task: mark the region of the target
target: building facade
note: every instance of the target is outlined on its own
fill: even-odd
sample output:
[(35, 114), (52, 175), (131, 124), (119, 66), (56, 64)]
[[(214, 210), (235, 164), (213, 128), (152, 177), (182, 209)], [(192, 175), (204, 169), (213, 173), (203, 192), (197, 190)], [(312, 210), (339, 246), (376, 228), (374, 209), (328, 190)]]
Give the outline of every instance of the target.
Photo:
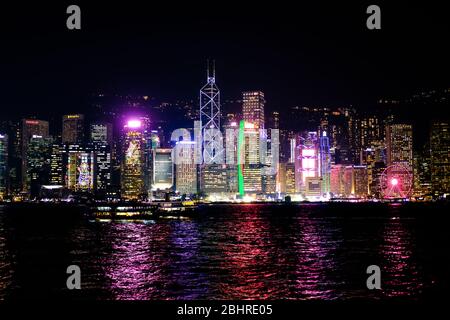
[(4, 134), (0, 134), (0, 201), (4, 199), (8, 194), (9, 189), (8, 158), (8, 135)]
[(431, 161), (431, 178), (432, 190), (435, 195), (440, 195), (446, 193), (450, 193), (450, 127), (448, 122), (437, 121), (432, 123), (431, 128), (430, 139)]
[(243, 100), (242, 105), (243, 115), (243, 119), (245, 122), (253, 124), (255, 129), (263, 129), (265, 126), (265, 121), (264, 110), (266, 101), (265, 100), (264, 93), (261, 91), (249, 91), (247, 92), (243, 92)]
[(412, 126), (408, 124), (391, 124), (386, 127), (386, 141), (387, 163), (388, 166), (396, 164), (402, 164), (410, 170), (412, 171), (413, 165), (413, 135)]
[(62, 121), (62, 142), (66, 144), (80, 144), (84, 142), (84, 115), (80, 114), (71, 114), (69, 115), (64, 115)]
[(129, 120), (124, 128), (124, 136), (121, 169), (121, 195), (124, 200), (137, 200), (145, 197), (146, 191), (144, 182), (145, 168), (144, 148), (145, 142), (142, 132), (142, 125), (140, 120)]

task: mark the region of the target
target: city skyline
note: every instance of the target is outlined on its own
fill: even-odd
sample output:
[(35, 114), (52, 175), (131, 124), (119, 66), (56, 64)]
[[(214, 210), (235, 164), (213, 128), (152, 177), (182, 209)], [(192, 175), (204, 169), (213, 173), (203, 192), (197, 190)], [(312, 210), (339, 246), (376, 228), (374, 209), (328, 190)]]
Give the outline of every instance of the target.
[[(444, 157), (447, 149), (448, 105), (450, 101), (450, 86), (446, 71), (448, 63), (439, 37), (446, 23), (434, 15), (425, 15), (427, 24), (408, 26), (433, 31), (433, 42), (410, 41), (400, 19), (392, 19), (401, 12), (394, 6), (382, 6), (384, 28), (370, 31), (364, 26), (356, 27), (364, 15), (357, 18), (361, 6), (351, 7), (312, 5), (303, 7), (302, 20), (267, 12), (263, 9), (241, 8), (232, 27), (223, 18), (230, 6), (212, 16), (202, 14), (181, 33), (179, 28), (185, 23), (184, 16), (169, 24), (159, 16), (150, 25), (147, 19), (136, 20), (136, 7), (132, 6), (133, 17), (113, 5), (104, 13), (94, 6), (83, 6), (84, 28), (64, 38), (62, 29), (50, 30), (50, 24), (55, 22), (58, 6), (44, 12), (48, 18), (33, 36), (43, 42), (35, 47), (40, 53), (29, 58), (27, 51), (8, 57), (23, 45), (10, 38), (13, 44), (5, 52), (9, 60), (5, 76), (14, 79), (13, 68), (27, 75), (18, 87), (13, 81), (5, 83), (4, 103), (11, 111), (1, 116), (0, 131), (7, 146), (3, 162), (9, 171), (7, 191), (36, 197), (46, 185), (59, 185), (73, 192), (102, 193), (103, 197), (112, 194), (131, 200), (142, 199), (161, 189), (177, 191), (177, 186), (191, 194), (278, 195), (289, 190), (296, 195), (323, 198), (331, 195), (373, 197), (399, 196), (405, 198), (447, 192), (447, 165)], [(101, 25), (106, 17), (124, 17), (115, 27), (106, 29)], [(27, 10), (23, 15), (30, 18), (26, 25), (11, 24), (18, 35), (23, 35), (26, 26), (35, 22)], [(51, 52), (52, 40), (57, 38), (60, 56), (54, 60)], [(132, 36), (117, 41), (114, 35), (121, 28), (120, 34), (133, 30)], [(154, 46), (169, 54), (157, 54), (144, 39), (150, 36)], [(59, 59), (71, 59), (72, 65), (62, 72)], [(420, 13), (415, 5), (401, 8), (413, 16)], [(304, 12), (321, 12), (317, 20), (305, 17)], [(305, 23), (317, 26), (307, 32), (297, 29)], [(208, 23), (208, 36), (198, 32), (202, 23)], [(177, 161), (187, 155), (192, 163), (181, 166)], [(18, 106), (32, 97), (34, 108)], [(207, 81), (194, 81), (201, 69)], [(189, 48), (182, 53), (172, 49), (181, 44)], [(131, 52), (112, 49), (125, 44)], [(19, 87), (25, 93), (10, 100)], [(175, 130), (185, 143), (177, 145)], [(330, 42), (321, 41), (315, 36), (324, 34)], [(51, 100), (42, 108), (42, 95)], [(88, 43), (90, 48), (89, 57), (82, 52)], [(294, 41), (295, 31), (305, 41)], [(439, 171), (432, 168), (438, 163), (445, 168)], [(444, 182), (438, 184), (436, 174), (442, 176)], [(339, 35), (341, 30), (348, 32), (346, 38)], [(196, 46), (200, 40), (208, 49)], [(183, 65), (186, 58), (191, 61), (190, 66)], [(56, 100), (63, 107), (54, 109)], [(146, 80), (158, 77), (158, 83)], [(154, 12), (166, 12), (163, 7)], [(262, 17), (274, 19), (263, 22)], [(203, 58), (203, 67), (197, 63)]]
[(276, 111), (265, 115), (266, 100), (263, 91), (243, 91), (240, 112), (221, 114), (220, 91), (216, 84), (216, 73), (207, 67), (207, 84), (200, 91), (199, 113), (190, 112), (192, 125), (186, 129), (179, 128), (173, 132), (162, 123), (158, 123), (146, 109), (133, 110), (136, 106), (121, 109), (122, 112), (110, 114), (105, 109), (101, 118), (78, 113), (62, 115), (61, 131), (54, 136), (50, 135), (50, 122), (37, 119), (23, 119), (18, 122), (2, 120), (2, 198), (21, 195), (34, 199), (41, 198), (44, 190), (62, 188), (72, 192), (87, 192), (105, 199), (141, 200), (159, 198), (163, 194), (172, 193), (191, 196), (206, 196), (210, 199), (237, 199), (250, 196), (255, 200), (262, 194), (268, 200), (280, 199), (284, 196), (321, 201), (334, 197), (355, 198), (413, 198), (433, 197), (447, 194), (450, 183), (448, 171), (449, 123), (443, 119), (430, 123), (427, 146), (414, 148), (414, 126), (397, 119), (394, 113), (363, 115), (350, 108), (296, 108), (297, 112), (304, 115), (302, 123), (296, 123), (296, 130), (285, 128)]
[(442, 300), (450, 287), (446, 261), (450, 260), (448, 223), (450, 200), (450, 58), (448, 9), (441, 3), (414, 3), (404, 0), (387, 3), (316, 2), (311, 3), (215, 2), (201, 0), (194, 2), (107, 2), (2, 3), (0, 66), (0, 304), (16, 301), (86, 301), (143, 300), (152, 308), (159, 307), (167, 317), (283, 317), (285, 312), (298, 316), (305, 304), (317, 307), (361, 304), (377, 309), (385, 305), (418, 305)]

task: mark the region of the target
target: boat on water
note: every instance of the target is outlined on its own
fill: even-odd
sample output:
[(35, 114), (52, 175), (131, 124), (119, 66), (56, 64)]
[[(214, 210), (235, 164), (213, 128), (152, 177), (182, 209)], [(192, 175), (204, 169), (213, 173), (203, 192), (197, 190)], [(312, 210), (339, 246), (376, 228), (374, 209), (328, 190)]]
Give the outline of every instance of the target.
[(198, 206), (194, 201), (166, 201), (164, 202), (138, 203), (116, 203), (96, 204), (91, 206), (91, 214), (94, 218), (103, 219), (152, 219), (160, 217), (164, 217), (191, 216), (196, 214)]

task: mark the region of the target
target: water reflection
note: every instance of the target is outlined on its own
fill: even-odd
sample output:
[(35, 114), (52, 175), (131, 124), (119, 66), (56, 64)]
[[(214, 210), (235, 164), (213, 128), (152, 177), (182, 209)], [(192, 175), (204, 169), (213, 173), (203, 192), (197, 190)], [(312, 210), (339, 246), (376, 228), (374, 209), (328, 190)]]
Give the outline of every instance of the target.
[(342, 239), (334, 239), (334, 235), (339, 234), (339, 229), (335, 227), (329, 222), (307, 217), (297, 219), (298, 233), (293, 244), (295, 249), (297, 260), (297, 267), (294, 272), (295, 280), (295, 295), (291, 298), (312, 299), (324, 299), (329, 300), (338, 297), (337, 290), (339, 278), (339, 268), (336, 253), (341, 245)]
[(107, 231), (112, 241), (110, 255), (106, 258), (104, 272), (109, 281), (109, 286), (108, 290), (113, 294), (115, 299), (127, 300), (128, 299), (137, 299), (142, 300), (154, 298), (164, 298), (159, 294), (166, 291), (165, 275), (168, 269), (171, 260), (166, 257), (170, 247), (170, 224), (151, 225), (142, 223), (125, 222), (121, 223), (114, 222), (109, 225)]
[(416, 241), (414, 233), (414, 221), (407, 219), (398, 217), (394, 215), (390, 220), (386, 222), (383, 234), (383, 242), (380, 249), (383, 262), (381, 266), (382, 274), (382, 288), (386, 296), (391, 297), (418, 295), (423, 287), (423, 280), (418, 268), (415, 258), (415, 247)]
[[(434, 224), (420, 224), (414, 214), (406, 213), (404, 207), (380, 207), (375, 210), (357, 211), (347, 215), (330, 210), (330, 206), (306, 205), (281, 207), (263, 205), (215, 206), (211, 210), (191, 219), (143, 221), (80, 221), (76, 222), (56, 220), (52, 223), (30, 224), (26, 221), (8, 222), (0, 214), (0, 299), (15, 297), (30, 297), (39, 292), (41, 298), (120, 299), (302, 299), (326, 300), (358, 298), (369, 299), (383, 299), (397, 297), (419, 297), (424, 287), (425, 279), (433, 279), (426, 286), (445, 288), (445, 273), (433, 272), (435, 266), (450, 257), (441, 239), (448, 239), (445, 228), (436, 229)], [(65, 288), (65, 268), (70, 264), (78, 264), (82, 270), (82, 293), (68, 292)], [(366, 267), (377, 263), (382, 269), (382, 291), (366, 289)], [(420, 230), (423, 239), (429, 239), (437, 229), (441, 234), (433, 236), (434, 241), (418, 241), (417, 234)], [(429, 268), (422, 268), (425, 257)]]
[(227, 220), (223, 226), (224, 234), (226, 237), (225, 241), (221, 241), (218, 247), (223, 254), (223, 258), (221, 259), (220, 268), (226, 271), (226, 278), (219, 286), (220, 298), (229, 299), (266, 299), (279, 297), (282, 287), (276, 285), (280, 270), (276, 268), (277, 264), (278, 256), (276, 249), (273, 245), (269, 228), (269, 223), (259, 212), (259, 206), (255, 205), (247, 205), (242, 207), (240, 211), (235, 213), (235, 215), (239, 214), (239, 219)]
[(170, 247), (171, 263), (169, 267), (170, 271), (167, 281), (172, 284), (168, 291), (172, 293), (169, 297), (179, 299), (204, 299), (208, 297), (208, 291), (209, 281), (206, 267), (207, 263), (206, 256), (202, 256), (201, 249), (201, 242), (200, 233), (196, 222), (190, 220), (186, 220), (182, 223), (172, 223), (170, 238), (171, 243)]
[(5, 228), (3, 214), (3, 209), (4, 208), (0, 207), (0, 301), (6, 298), (8, 292), (11, 288), (13, 282), (14, 272), (13, 263), (14, 259), (8, 248), (6, 241), (7, 241), (7, 234), (6, 236), (7, 229)]

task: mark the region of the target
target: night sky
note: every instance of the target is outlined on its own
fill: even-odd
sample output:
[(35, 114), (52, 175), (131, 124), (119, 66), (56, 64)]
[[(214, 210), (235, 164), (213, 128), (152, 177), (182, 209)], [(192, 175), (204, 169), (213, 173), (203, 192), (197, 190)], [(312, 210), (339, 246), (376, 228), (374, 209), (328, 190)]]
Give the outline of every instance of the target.
[[(250, 4), (223, 2), (203, 2), (198, 4), (173, 2), (164, 7), (145, 0), (145, 6), (128, 1), (117, 3), (107, 2), (94, 6), (86, 2), (64, 2), (48, 5), (37, 4), (9, 7), (2, 4), (0, 28), (2, 42), (0, 57), (0, 114), (5, 115), (43, 115), (71, 111), (83, 110), (89, 105), (89, 97), (96, 92), (151, 95), (161, 99), (195, 99), (205, 80), (206, 58), (216, 59), (218, 85), (224, 99), (239, 98), (242, 90), (261, 89), (266, 93), (268, 109), (286, 110), (293, 105), (327, 105), (331, 106), (352, 105), (362, 110), (373, 108), (375, 101), (381, 97), (402, 98), (425, 89), (450, 87), (448, 46), (450, 26), (448, 11), (438, 5), (424, 2), (420, 5), (412, 5), (405, 1), (395, 1), (396, 5), (377, 3), (382, 9), (382, 30), (367, 30), (366, 25), (366, 9), (372, 2), (357, 4), (327, 4), (305, 5), (301, 2), (271, 3), (255, 2)], [(71, 4), (79, 4), (82, 12), (82, 31), (69, 31), (66, 27), (66, 7)]]

